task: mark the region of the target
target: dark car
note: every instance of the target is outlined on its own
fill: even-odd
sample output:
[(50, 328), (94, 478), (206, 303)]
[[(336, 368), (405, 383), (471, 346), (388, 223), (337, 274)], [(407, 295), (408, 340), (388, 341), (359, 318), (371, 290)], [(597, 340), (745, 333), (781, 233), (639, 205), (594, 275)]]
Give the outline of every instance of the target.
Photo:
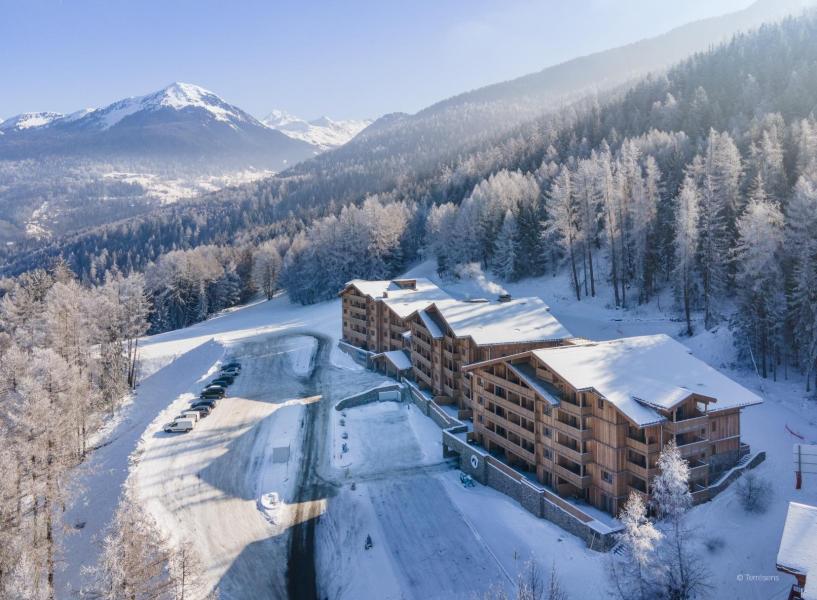
[(232, 361), (221, 366), (221, 370), (223, 371), (233, 369), (239, 369), (240, 371), (241, 366), (239, 362), (237, 361)]
[(191, 402), (190, 409), (194, 409), (200, 406), (206, 406), (213, 410), (218, 402), (214, 399), (201, 399)]
[(229, 385), (233, 383), (235, 378), (234, 377), (226, 376), (222, 375), (211, 381), (210, 385), (216, 384), (220, 384)]
[(199, 412), (202, 418), (203, 418), (209, 415), (212, 409), (209, 405), (199, 405), (197, 406), (191, 406), (188, 410)]
[(200, 395), (199, 400), (213, 401), (214, 402), (218, 400), (222, 399), (226, 396), (223, 394), (212, 392), (202, 392)]

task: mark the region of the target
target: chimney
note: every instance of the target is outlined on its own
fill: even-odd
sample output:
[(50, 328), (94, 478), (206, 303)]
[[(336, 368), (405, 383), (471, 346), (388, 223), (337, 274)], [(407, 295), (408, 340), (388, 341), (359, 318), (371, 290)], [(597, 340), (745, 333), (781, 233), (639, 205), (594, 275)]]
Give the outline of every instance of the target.
[(510, 294), (508, 293), (503, 293), (498, 296), (498, 300), (501, 304), (502, 303), (510, 302), (512, 298)]

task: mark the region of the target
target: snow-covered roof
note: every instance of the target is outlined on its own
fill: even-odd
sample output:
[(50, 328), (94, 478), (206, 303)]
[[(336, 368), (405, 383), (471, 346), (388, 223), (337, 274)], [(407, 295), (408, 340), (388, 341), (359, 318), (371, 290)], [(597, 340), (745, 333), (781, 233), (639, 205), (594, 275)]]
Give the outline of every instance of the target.
[(522, 363), (516, 364), (508, 363), (509, 368), (523, 381), (532, 389), (545, 399), (551, 406), (556, 406), (560, 404), (558, 390), (551, 384), (536, 376), (535, 370), (529, 363)]
[(425, 309), (436, 301), (449, 300), (450, 296), (427, 278), (418, 278), (405, 280), (365, 280), (357, 279), (349, 281), (344, 288), (351, 286), (357, 288), (360, 292), (376, 301), (382, 302), (401, 318), (405, 318), (417, 311)]
[(405, 318), (417, 311), (425, 309), (435, 301), (447, 300), (451, 297), (444, 291), (429, 280), (424, 278), (417, 278), (413, 287), (401, 287), (394, 282), (386, 290), (382, 302), (386, 305), (400, 317)]
[(594, 389), (641, 427), (666, 420), (657, 410), (669, 410), (693, 394), (713, 399), (708, 408), (709, 413), (762, 403), (761, 398), (692, 355), (686, 347), (665, 334), (624, 338), (608, 341), (533, 350), (534, 354), (576, 389)]
[(572, 337), (571, 333), (552, 315), (548, 306), (539, 297), (518, 298), (505, 302), (466, 302), (454, 300), (435, 302), (435, 306), (456, 337), (471, 337), (477, 345), (487, 345), (509, 343), (561, 340)]
[(429, 332), (433, 339), (439, 339), (443, 337), (443, 332), (440, 326), (436, 322), (432, 316), (426, 310), (422, 310), (418, 313), (424, 325)]
[(400, 371), (411, 369), (412, 367), (411, 361), (409, 356), (404, 350), (393, 350), (374, 355), (372, 358), (377, 358), (381, 356), (390, 362)]
[[(805, 575), (812, 571), (812, 579), (817, 578), (817, 507), (794, 502), (790, 502), (777, 558), (777, 566), (793, 573)], [(801, 596), (806, 600), (817, 600), (817, 582), (813, 581), (809, 586), (808, 577)]]

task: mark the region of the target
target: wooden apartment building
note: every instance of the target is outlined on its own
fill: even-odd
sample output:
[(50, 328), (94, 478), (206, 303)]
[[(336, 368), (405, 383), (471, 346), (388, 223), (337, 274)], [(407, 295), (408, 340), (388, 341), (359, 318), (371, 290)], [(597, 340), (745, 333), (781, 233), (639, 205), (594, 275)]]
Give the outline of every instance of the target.
[(478, 301), (472, 302), (453, 300), (438, 301), (426, 308), (419, 310), (407, 319), (411, 331), (410, 348), (414, 379), (422, 389), (429, 390), (439, 403), (455, 403), (462, 411), (471, 409), (471, 386), (462, 369), (467, 364), (505, 356), (535, 348), (562, 345), (573, 336), (551, 313), (548, 306), (538, 298), (513, 299), (502, 295), (498, 301)]
[(690, 487), (696, 501), (706, 499), (710, 479), (736, 463), (749, 448), (740, 442), (740, 412), (743, 407), (760, 403), (762, 399), (696, 358), (682, 345), (666, 335), (653, 335), (532, 350), (509, 356), (485, 359), (463, 367), (470, 374), (474, 435), (478, 443), (514, 467), (535, 474), (538, 481), (553, 488), (559, 495), (578, 497), (616, 516), (632, 490), (649, 498), (651, 481), (657, 473), (657, 459), (664, 444), (674, 439), (690, 466)]
[(408, 348), (408, 336), (405, 335), (410, 329), (406, 321), (408, 317), (436, 301), (450, 299), (449, 295), (427, 279), (423, 278), (375, 281), (355, 280), (348, 282), (338, 294), (342, 300), (342, 332), (343, 340), (352, 345), (374, 353), (381, 353)]

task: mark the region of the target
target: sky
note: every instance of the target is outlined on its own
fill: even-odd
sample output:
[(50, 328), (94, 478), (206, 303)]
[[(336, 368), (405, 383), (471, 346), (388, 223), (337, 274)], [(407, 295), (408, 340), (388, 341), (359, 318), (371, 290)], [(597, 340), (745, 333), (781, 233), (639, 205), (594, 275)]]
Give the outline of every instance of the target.
[(0, 119), (29, 111), (73, 112), (82, 108), (102, 106), (122, 98), (149, 93), (176, 81), (199, 84), (259, 118), (278, 108), (302, 117), (369, 118), (396, 111), (413, 112), (458, 93), (533, 72), (568, 59), (654, 36), (686, 22), (745, 8), (752, 0), (466, 0), (354, 0), (318, 1), (237, 0), (0, 0)]

